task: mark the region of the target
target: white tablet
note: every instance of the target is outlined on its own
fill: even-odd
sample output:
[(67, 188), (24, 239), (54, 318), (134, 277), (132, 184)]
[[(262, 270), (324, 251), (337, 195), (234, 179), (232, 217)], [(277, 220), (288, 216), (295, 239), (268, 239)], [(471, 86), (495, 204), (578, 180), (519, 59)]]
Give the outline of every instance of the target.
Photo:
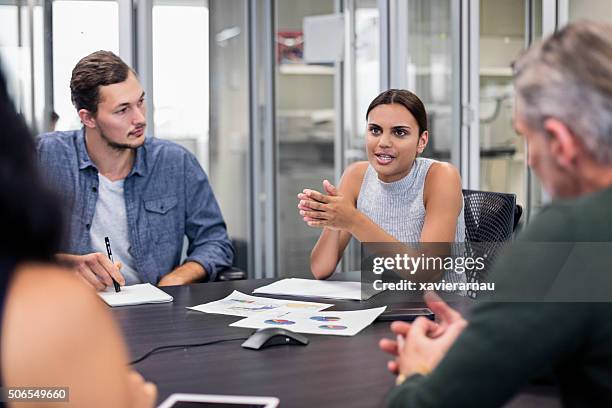
[(278, 398), (272, 397), (246, 396), (213, 395), (203, 394), (183, 394), (177, 393), (169, 396), (158, 408), (276, 408), (279, 403)]

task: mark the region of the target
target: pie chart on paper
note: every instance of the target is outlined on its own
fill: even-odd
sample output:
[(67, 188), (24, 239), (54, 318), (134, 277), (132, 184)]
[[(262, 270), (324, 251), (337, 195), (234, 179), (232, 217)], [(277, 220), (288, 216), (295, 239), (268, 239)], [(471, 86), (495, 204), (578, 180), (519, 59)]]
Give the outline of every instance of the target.
[(324, 322), (331, 321), (339, 321), (340, 319), (339, 317), (329, 316), (313, 316), (309, 318), (312, 320)]
[(291, 325), (295, 324), (295, 322), (290, 320), (282, 319), (269, 319), (264, 321), (264, 323), (268, 324), (277, 325)]
[(343, 330), (347, 329), (347, 327), (342, 325), (321, 325), (318, 327), (322, 329), (333, 330)]

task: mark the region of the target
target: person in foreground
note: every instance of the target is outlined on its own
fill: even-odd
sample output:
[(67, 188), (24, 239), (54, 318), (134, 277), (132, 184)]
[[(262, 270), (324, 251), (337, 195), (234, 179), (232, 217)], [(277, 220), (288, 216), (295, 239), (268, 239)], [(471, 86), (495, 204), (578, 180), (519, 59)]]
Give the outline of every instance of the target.
[[(415, 94), (406, 90), (390, 89), (380, 94), (372, 101), (367, 110), (366, 147), (368, 161), (356, 162), (348, 166), (337, 189), (325, 179), (323, 185), (326, 195), (308, 188), (298, 195), (300, 214), (308, 226), (324, 228), (311, 254), (311, 270), (316, 279), (324, 279), (332, 275), (352, 236), (361, 242), (463, 242), (465, 233), (461, 181), (458, 171), (450, 164), (420, 157), (429, 141), (426, 110), (422, 102)], [(446, 281), (456, 281), (464, 276), (451, 272), (446, 275)]]
[(61, 209), (54, 196), (43, 186), (36, 167), (36, 155), (34, 141), (23, 122), (18, 116), (9, 98), (3, 76), (0, 71), (0, 122), (3, 128), (0, 134), (0, 244), (0, 314), (1, 318), (0, 345), (2, 387), (69, 387), (69, 401), (60, 403), (26, 402), (21, 404), (9, 402), (9, 406), (45, 407), (57, 406), (98, 408), (150, 408), (154, 406), (157, 391), (153, 384), (144, 382), (143, 378), (127, 366), (127, 351), (115, 323), (94, 292), (67, 270), (54, 266), (51, 262), (61, 240)]
[[(81, 59), (73, 70), (70, 84), (72, 99), (83, 126), (80, 130), (48, 133), (39, 137), (37, 146), (40, 163), (48, 179), (65, 200), (70, 220), (70, 234), (67, 246), (58, 258), (74, 267), (86, 281), (99, 290), (112, 285), (111, 277), (121, 284), (134, 284), (146, 282), (162, 286), (187, 284), (208, 279), (214, 280), (218, 272), (232, 265), (233, 251), (220, 210), (206, 175), (193, 154), (173, 142), (145, 136), (146, 122), (145, 95), (136, 75), (120, 58), (108, 51), (97, 51)], [(107, 259), (105, 237), (110, 239), (116, 265)], [(189, 240), (186, 260), (180, 265), (184, 236)]]
[[(382, 339), (379, 347), (397, 357), (388, 364), (391, 371), (398, 373), (398, 383), (387, 399), (390, 407), (489, 407), (502, 405), (532, 377), (545, 372), (554, 372), (565, 407), (612, 406), (612, 302), (612, 279), (610, 275), (612, 230), (612, 24), (583, 20), (567, 26), (525, 52), (514, 64), (514, 79), (516, 90), (515, 128), (527, 141), (529, 155), (528, 162), (554, 200), (528, 226), (520, 237), (499, 257), (490, 279), (502, 289), (477, 305), (467, 320), (443, 302), (428, 295), (426, 301), (438, 316), (438, 324), (420, 318), (411, 324), (396, 322), (390, 326), (398, 341)], [(535, 294), (529, 302), (520, 302), (523, 291)]]

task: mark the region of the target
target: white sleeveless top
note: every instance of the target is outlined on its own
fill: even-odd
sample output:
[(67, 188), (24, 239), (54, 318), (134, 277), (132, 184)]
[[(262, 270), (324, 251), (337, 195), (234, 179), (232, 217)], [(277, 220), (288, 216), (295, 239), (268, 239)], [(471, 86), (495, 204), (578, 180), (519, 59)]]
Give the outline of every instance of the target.
[[(397, 181), (389, 183), (381, 181), (373, 167), (368, 165), (361, 187), (357, 202), (357, 208), (380, 227), (399, 241), (409, 243), (419, 243), (425, 217), (425, 208), (423, 200), (423, 194), (425, 181), (428, 171), (435, 160), (417, 157), (408, 175)], [(465, 225), (462, 199), (462, 208), (457, 220), (455, 242), (465, 242)], [(465, 275), (455, 273), (447, 270), (443, 279), (447, 282), (465, 282)]]

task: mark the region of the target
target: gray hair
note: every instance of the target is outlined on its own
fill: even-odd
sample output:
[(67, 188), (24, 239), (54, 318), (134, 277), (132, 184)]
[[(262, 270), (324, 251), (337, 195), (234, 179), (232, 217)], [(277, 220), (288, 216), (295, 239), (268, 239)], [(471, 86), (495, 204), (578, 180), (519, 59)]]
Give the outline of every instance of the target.
[(586, 149), (599, 163), (612, 164), (612, 24), (596, 21), (583, 20), (568, 25), (528, 50), (514, 62), (514, 81), (518, 99), (523, 103), (522, 113), (529, 127), (540, 130), (545, 120), (552, 117), (562, 121), (583, 144)]

